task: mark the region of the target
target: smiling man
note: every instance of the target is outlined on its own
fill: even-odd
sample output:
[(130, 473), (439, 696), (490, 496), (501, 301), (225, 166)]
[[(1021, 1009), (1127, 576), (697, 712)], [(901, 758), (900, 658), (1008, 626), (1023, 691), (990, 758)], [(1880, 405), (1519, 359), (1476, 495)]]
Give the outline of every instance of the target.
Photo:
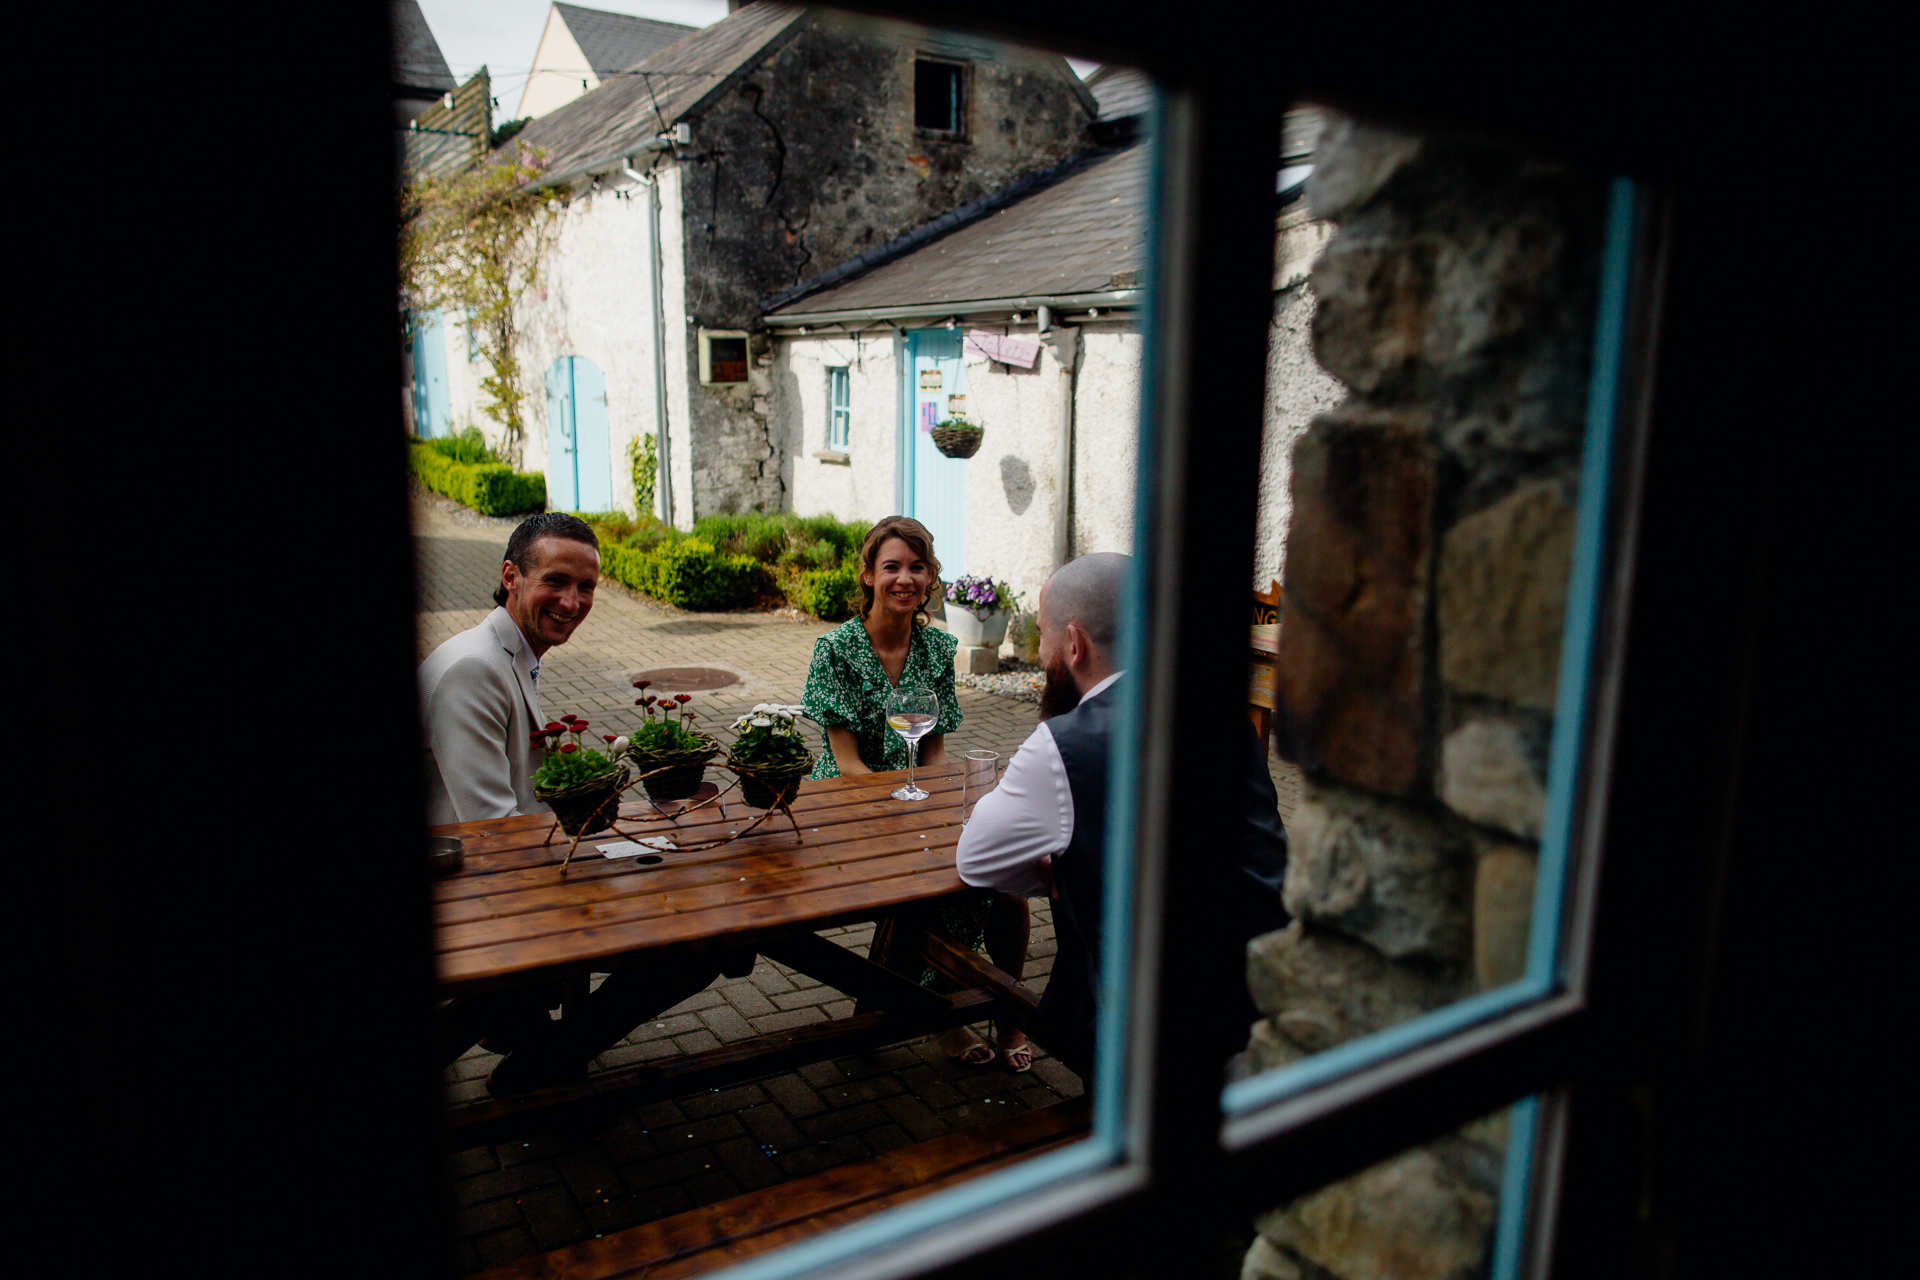
[(418, 674), (426, 747), (427, 820), (433, 824), (479, 820), (546, 810), (531, 788), (537, 761), (529, 740), (532, 731), (546, 723), (539, 702), (538, 675), (542, 656), (552, 647), (566, 642), (592, 609), (600, 565), (597, 538), (584, 520), (552, 511), (523, 520), (509, 540), (494, 596), (497, 606), (480, 624), (445, 641), (421, 664)]

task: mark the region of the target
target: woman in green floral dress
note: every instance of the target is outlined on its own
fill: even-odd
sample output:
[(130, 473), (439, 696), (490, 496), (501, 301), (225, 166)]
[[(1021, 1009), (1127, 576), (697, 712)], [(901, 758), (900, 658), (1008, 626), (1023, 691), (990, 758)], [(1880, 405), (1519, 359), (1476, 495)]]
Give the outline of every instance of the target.
[[(962, 719), (955, 688), (955, 638), (930, 626), (928, 608), (941, 586), (931, 535), (919, 522), (904, 516), (889, 516), (871, 528), (861, 549), (860, 605), (854, 618), (816, 641), (803, 699), (807, 716), (823, 727), (822, 750), (812, 776), (818, 779), (908, 767), (907, 743), (886, 726), (886, 698), (895, 687), (921, 687), (934, 692), (938, 705), (936, 724), (919, 743), (919, 763), (933, 769), (946, 763), (945, 735), (957, 728)], [(1027, 903), (985, 891), (975, 891), (923, 910), (917, 923), (976, 950), (985, 943), (997, 966), (1018, 977), (1023, 967), (1028, 933)], [(947, 1056), (970, 1063), (992, 1062), (995, 1051), (963, 1027), (941, 1036)], [(1024, 1072), (1031, 1064), (1032, 1050), (1019, 1030), (1010, 1028), (996, 1037), (1011, 1069)], [(929, 967), (920, 976), (921, 985), (944, 985)]]

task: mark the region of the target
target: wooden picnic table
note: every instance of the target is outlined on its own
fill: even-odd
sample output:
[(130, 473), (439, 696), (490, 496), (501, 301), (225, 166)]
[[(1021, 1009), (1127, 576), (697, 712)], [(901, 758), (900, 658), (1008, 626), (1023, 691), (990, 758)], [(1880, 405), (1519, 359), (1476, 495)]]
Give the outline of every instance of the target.
[[(739, 840), (702, 851), (649, 850), (664, 855), (658, 866), (604, 857), (595, 846), (628, 838), (612, 831), (585, 838), (564, 873), (559, 869), (569, 842), (545, 813), (432, 828), (465, 841), (464, 867), (434, 885), (435, 960), (443, 995), (455, 995), (559, 981), (572, 1000), (584, 996), (589, 975), (644, 962), (649, 953), (748, 949), (857, 998), (853, 1015), (674, 1058), (613, 1069), (569, 1085), (507, 1100), (485, 1099), (449, 1108), (449, 1140), (469, 1146), (529, 1111), (619, 1100), (622, 1105), (734, 1083), (992, 1017), (1028, 1028), (1036, 996), (983, 957), (898, 918), (903, 910), (967, 890), (954, 869), (962, 800), (959, 771), (918, 773), (929, 800), (909, 803), (890, 798), (904, 770), (803, 782), (791, 810), (800, 834), (777, 812)], [(742, 829), (756, 816), (735, 791), (724, 802), (666, 821), (644, 799), (621, 804), (620, 827), (626, 832), (693, 845)], [(877, 923), (871, 960), (818, 935), (818, 930), (865, 921)], [(952, 996), (931, 992), (874, 960), (914, 971), (916, 956), (967, 988)]]

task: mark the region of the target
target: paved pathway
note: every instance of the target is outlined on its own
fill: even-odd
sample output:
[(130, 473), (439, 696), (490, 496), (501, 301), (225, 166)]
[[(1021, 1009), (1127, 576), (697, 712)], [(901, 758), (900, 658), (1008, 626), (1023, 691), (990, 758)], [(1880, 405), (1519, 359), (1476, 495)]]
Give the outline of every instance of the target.
[[(1045, 1056), (1026, 1075), (954, 1065), (925, 1038), (865, 1057), (824, 1062), (756, 1083), (637, 1108), (595, 1131), (533, 1125), (516, 1141), (458, 1152), (451, 1158), (462, 1266), (470, 1271), (651, 1220), (1081, 1093), (1079, 1080)], [(669, 608), (615, 587), (606, 587), (573, 640), (547, 654), (542, 666), (542, 705), (549, 716), (570, 710), (613, 732), (635, 723), (630, 680), (638, 670), (667, 666), (713, 666), (737, 673), (741, 682), (696, 699), (709, 728), (725, 739), (724, 725), (758, 700), (799, 701), (812, 646), (828, 625), (770, 613), (696, 614)], [(762, 1033), (850, 1014), (851, 999), (802, 975), (762, 960), (747, 979), (724, 979), (630, 1035), (598, 1059), (595, 1070), (706, 1049)], [(429, 499), (415, 498), (420, 655), (485, 616), (509, 529), (458, 524)], [(965, 718), (948, 749), (988, 748), (1009, 757), (1037, 722), (1033, 705), (964, 688), (958, 691)], [(445, 1073), (449, 1100), (479, 1096), (497, 1057), (475, 1049)], [(1043, 990), (1055, 948), (1050, 912), (1036, 902), (1026, 981)], [(826, 932), (863, 953), (871, 925)]]

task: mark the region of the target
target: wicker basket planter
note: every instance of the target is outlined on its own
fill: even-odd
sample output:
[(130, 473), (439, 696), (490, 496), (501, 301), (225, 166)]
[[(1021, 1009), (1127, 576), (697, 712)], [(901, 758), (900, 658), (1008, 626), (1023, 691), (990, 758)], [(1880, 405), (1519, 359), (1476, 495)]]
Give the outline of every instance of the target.
[(740, 776), (743, 799), (748, 806), (760, 809), (769, 809), (791, 805), (801, 782), (809, 776), (813, 768), (813, 758), (808, 758), (791, 764), (771, 767), (758, 767), (742, 765), (729, 758), (729, 766)]
[(570, 837), (589, 835), (610, 829), (618, 815), (618, 793), (632, 775), (624, 764), (610, 773), (566, 788), (535, 788), (535, 796), (550, 806), (563, 832)]
[(935, 427), (930, 433), (936, 448), (945, 456), (957, 459), (968, 459), (975, 455), (983, 444), (984, 432), (980, 427), (963, 428), (959, 427)]
[[(720, 744), (709, 735), (694, 733), (703, 745), (695, 748), (664, 752), (647, 752), (630, 747), (625, 757), (641, 776), (641, 784), (650, 798), (657, 802), (684, 800), (694, 795), (702, 783), (707, 764), (720, 750)], [(666, 770), (649, 777), (644, 775), (656, 770)]]

